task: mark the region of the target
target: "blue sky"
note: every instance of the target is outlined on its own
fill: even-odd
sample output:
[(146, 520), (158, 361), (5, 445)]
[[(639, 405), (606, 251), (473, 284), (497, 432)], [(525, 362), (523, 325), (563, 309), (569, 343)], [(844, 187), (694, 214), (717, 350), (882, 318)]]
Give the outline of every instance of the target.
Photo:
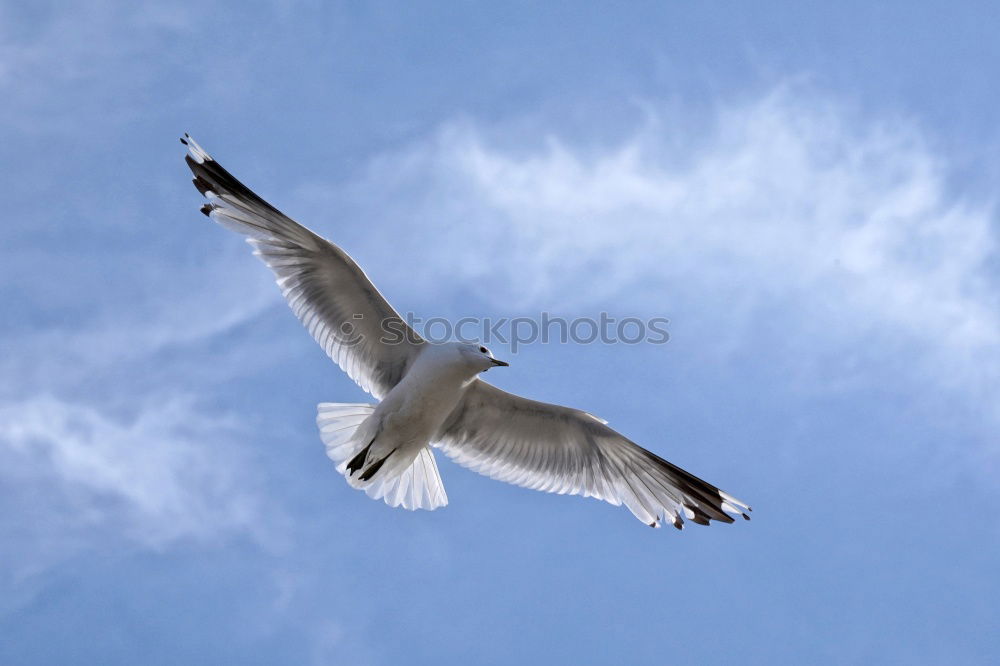
[[(1000, 287), (996, 200), (1000, 63), (995, 3), (630, 3), (627, 9), (600, 3), (284, 3), (1, 3), (0, 12), (0, 127), (6, 233), (0, 252), (0, 416), (0, 660), (4, 663), (750, 663), (994, 663), (1000, 656), (995, 624), (1000, 405)], [(185, 130), (272, 203), (349, 250), (398, 309), (424, 316), (660, 316), (670, 318), (669, 345), (526, 345), (489, 378), (510, 391), (591, 410), (631, 438), (754, 505), (753, 522), (676, 531), (646, 529), (620, 507), (510, 488), (438, 459), (451, 504), (437, 513), (396, 512), (350, 489), (326, 458), (313, 421), (316, 402), (365, 400), (291, 317), (268, 273), (236, 236), (205, 221), (176, 141)]]

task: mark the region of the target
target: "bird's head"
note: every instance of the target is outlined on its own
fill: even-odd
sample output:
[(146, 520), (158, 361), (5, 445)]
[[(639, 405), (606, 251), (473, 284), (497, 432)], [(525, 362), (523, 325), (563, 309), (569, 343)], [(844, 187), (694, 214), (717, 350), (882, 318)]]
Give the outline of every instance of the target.
[(460, 343), (458, 348), (462, 358), (466, 363), (474, 367), (477, 372), (484, 372), (494, 367), (500, 366), (505, 367), (509, 366), (509, 363), (496, 359), (488, 348), (478, 343)]

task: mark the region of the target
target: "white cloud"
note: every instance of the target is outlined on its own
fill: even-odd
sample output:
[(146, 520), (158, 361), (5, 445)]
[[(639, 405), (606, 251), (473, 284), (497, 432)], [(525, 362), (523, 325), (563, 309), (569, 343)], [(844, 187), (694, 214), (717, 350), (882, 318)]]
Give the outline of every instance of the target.
[[(216, 361), (204, 372), (201, 344), (228, 333), (280, 302), (272, 281), (239, 244), (221, 254), (176, 253), (178, 243), (157, 243), (156, 235), (191, 233), (163, 197), (174, 191), (168, 181), (134, 174), (131, 187), (122, 188), (111, 165), (95, 188), (80, 187), (75, 173), (67, 190), (61, 162), (27, 161), (23, 200), (13, 197), (14, 241), (0, 253), (9, 317), (4, 325), (0, 365), (0, 497), (10, 509), (0, 523), (6, 538), (0, 556), (9, 571), (35, 572), (87, 549), (158, 548), (184, 540), (212, 541), (237, 534), (265, 540), (274, 524), (241, 438), (248, 434), (227, 415), (203, 409), (190, 393), (196, 380), (225, 381), (229, 370)], [(111, 155), (108, 146), (150, 101), (142, 92), (169, 82), (171, 72), (186, 71), (197, 54), (164, 46), (211, 28), (187, 7), (133, 8), (110, 1), (74, 6), (0, 6), (0, 88), (11, 101), (0, 113), (33, 156), (56, 147), (70, 154), (81, 142), (99, 145), (109, 164), (123, 155), (133, 165), (135, 146)], [(199, 66), (175, 95), (181, 107), (196, 96), (208, 75)], [(181, 146), (173, 142), (176, 158), (178, 188), (184, 184)], [(195, 192), (189, 188), (191, 220), (200, 225)], [(34, 189), (57, 201), (55, 206), (38, 206)], [(161, 359), (182, 346), (188, 353), (168, 364)], [(81, 229), (92, 235), (81, 244)], [(39, 144), (38, 135), (56, 135)]]
[[(98, 527), (119, 521), (131, 536), (145, 545), (156, 546), (178, 538), (215, 536), (235, 530), (255, 532), (258, 507), (254, 494), (253, 477), (229, 450), (237, 428), (225, 419), (206, 415), (187, 401), (175, 398), (144, 406), (138, 413), (128, 416), (112, 415), (86, 405), (48, 397), (37, 397), (0, 406), (0, 446), (6, 469), (19, 469), (19, 477), (49, 489), (49, 508), (71, 513), (81, 526)], [(36, 514), (44, 508), (36, 504), (30, 510)]]
[[(229, 414), (203, 408), (185, 386), (196, 373), (201, 384), (225, 381), (245, 364), (246, 356), (222, 364), (214, 354), (211, 377), (198, 369), (205, 359), (201, 344), (226, 334), (281, 302), (264, 270), (253, 280), (254, 259), (242, 255), (250, 281), (225, 258), (199, 270), (163, 261), (138, 277), (157, 288), (137, 289), (141, 296), (125, 299), (110, 286), (109, 293), (95, 293), (82, 319), (6, 337), (5, 353), (0, 363), (0, 497), (10, 509), (0, 523), (2, 533), (19, 537), (7, 540), (0, 557), (14, 582), (36, 575), (84, 551), (139, 548), (157, 550), (179, 542), (213, 543), (235, 536), (248, 536), (268, 548), (281, 540), (281, 512), (269, 502), (245, 441), (251, 433)], [(163, 358), (178, 347), (186, 350), (184, 356), (164, 364)]]
[(575, 147), (542, 127), (533, 138), (535, 149), (500, 147), (491, 130), (467, 121), (449, 124), (431, 139), (373, 161), (367, 175), (337, 195), (358, 219), (375, 218), (394, 242), (376, 259), (387, 268), (421, 255), (418, 288), (453, 283), (475, 288), (480, 297), (506, 307), (579, 309), (610, 301), (629, 309), (669, 315), (680, 302), (697, 303), (702, 311), (761, 308), (780, 313), (790, 328), (787, 342), (801, 358), (826, 353), (840, 345), (879, 340), (874, 356), (888, 351), (940, 382), (989, 399), (1000, 397), (997, 378), (1000, 317), (997, 274), (987, 268), (997, 257), (993, 202), (961, 201), (949, 190), (947, 159), (930, 148), (917, 125), (902, 118), (873, 120), (823, 96), (783, 87), (753, 101), (720, 106), (700, 136), (684, 135), (670, 115), (652, 113), (647, 123), (621, 144), (600, 149)]
[(0, 553), (0, 590), (4, 590), (3, 613), (30, 602), (49, 579), (47, 574), (82, 555), (119, 556), (137, 549), (157, 551), (186, 544), (218, 544), (240, 536), (248, 537), (268, 549), (282, 542), (280, 512), (264, 500), (260, 475), (240, 450), (242, 430), (224, 417), (208, 414), (186, 400), (174, 398), (144, 404), (136, 413), (120, 414), (78, 402), (38, 396), (0, 406), (0, 495), (6, 508), (0, 520), (0, 531), (6, 538)]

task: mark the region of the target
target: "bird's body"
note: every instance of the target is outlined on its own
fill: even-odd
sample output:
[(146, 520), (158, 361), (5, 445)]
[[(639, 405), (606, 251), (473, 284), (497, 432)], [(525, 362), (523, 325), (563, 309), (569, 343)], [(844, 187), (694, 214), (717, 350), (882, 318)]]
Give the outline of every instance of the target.
[(702, 525), (714, 520), (733, 523), (733, 514), (748, 518), (748, 505), (630, 441), (597, 418), (579, 410), (530, 400), (495, 388), (480, 378), (480, 373), (505, 364), (484, 347), (459, 341), (432, 345), (407, 326), (345, 251), (292, 220), (252, 192), (185, 135), (195, 187), (209, 200), (201, 212), (222, 225), (247, 236), (257, 255), (269, 266), (294, 313), (330, 357), (379, 402), (375, 404), (319, 403), (317, 421), (327, 452), (349, 484), (388, 504), (411, 509), (435, 509), (448, 503), (432, 449), (437, 448), (462, 465), (496, 479), (539, 490), (598, 498), (615, 505), (625, 504), (638, 519), (657, 528), (664, 519), (680, 529), (686, 518)]
[(371, 415), (358, 429), (356, 437), (359, 441), (368, 441), (371, 446), (366, 458), (373, 464), (384, 461), (382, 473), (390, 474), (409, 466), (422, 448), (428, 447), (439, 438), (442, 425), (460, 402), (469, 385), (484, 368), (462, 353), (463, 344), (459, 343), (425, 344), (421, 348), (411, 368), (374, 409)]

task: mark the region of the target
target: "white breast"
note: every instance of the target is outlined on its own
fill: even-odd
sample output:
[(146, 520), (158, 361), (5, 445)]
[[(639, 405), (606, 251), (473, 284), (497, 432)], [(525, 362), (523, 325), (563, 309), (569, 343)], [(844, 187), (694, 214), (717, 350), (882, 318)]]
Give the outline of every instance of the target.
[(377, 407), (376, 414), (382, 423), (378, 442), (379, 448), (396, 446), (416, 451), (423, 446), (429, 444), (458, 403), (466, 387), (475, 376), (448, 348), (437, 348), (430, 346), (416, 361), (410, 370)]

